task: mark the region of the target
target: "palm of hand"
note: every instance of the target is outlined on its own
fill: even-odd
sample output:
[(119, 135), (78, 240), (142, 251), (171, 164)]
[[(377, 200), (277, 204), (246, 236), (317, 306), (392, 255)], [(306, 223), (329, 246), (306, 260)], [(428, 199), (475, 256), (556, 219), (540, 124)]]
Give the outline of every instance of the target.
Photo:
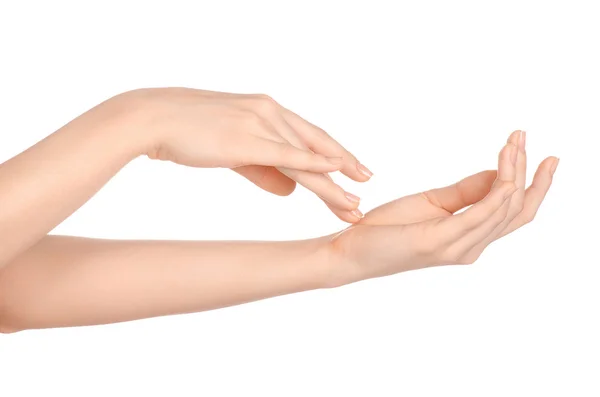
[(360, 223), (367, 225), (406, 225), (428, 221), (434, 219), (447, 217), (453, 214), (447, 210), (438, 202), (433, 201), (431, 197), (426, 193), (421, 193), (403, 197), (385, 204), (367, 213)]
[[(490, 243), (519, 228), (533, 219), (552, 182), (552, 177), (557, 165), (557, 158), (549, 157), (540, 164), (531, 186), (525, 190), (526, 159), (524, 133), (514, 131), (499, 156), (498, 171), (485, 171), (466, 178), (455, 184), (446, 187), (404, 197), (385, 204), (367, 213), (361, 221), (333, 237), (331, 244), (338, 260), (342, 283), (365, 278), (383, 276), (403, 271), (435, 265), (473, 263)], [(460, 209), (471, 206), (466, 210), (457, 214)]]

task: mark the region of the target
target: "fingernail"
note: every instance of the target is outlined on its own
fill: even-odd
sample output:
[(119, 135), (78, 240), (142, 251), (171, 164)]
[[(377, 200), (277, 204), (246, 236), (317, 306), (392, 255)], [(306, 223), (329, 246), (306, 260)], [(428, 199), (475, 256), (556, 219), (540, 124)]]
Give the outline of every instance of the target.
[(354, 203), (356, 203), (360, 202), (360, 198), (357, 196), (351, 193), (347, 192), (345, 192), (345, 197), (350, 201)]
[(516, 130), (512, 132), (507, 140), (507, 144), (508, 143), (518, 144), (520, 137), (521, 132), (520, 130)]
[(364, 216), (362, 212), (360, 210), (356, 209), (352, 211), (351, 210), (351, 214), (360, 219), (362, 219)]
[(357, 168), (359, 172), (366, 176), (370, 178), (373, 174), (369, 169), (359, 162), (357, 162)]
[(517, 156), (517, 152), (518, 152), (517, 146), (511, 144), (510, 151), (510, 159), (512, 164), (515, 165), (516, 165)]
[(343, 163), (343, 158), (341, 157), (326, 157), (327, 161), (332, 164), (337, 165), (339, 165)]
[(550, 171), (550, 175), (553, 176), (558, 166), (560, 160), (561, 159), (557, 158), (556, 159), (551, 167)]
[(525, 151), (526, 139), (526, 131), (521, 131), (521, 133), (519, 143), (519, 149), (523, 152)]

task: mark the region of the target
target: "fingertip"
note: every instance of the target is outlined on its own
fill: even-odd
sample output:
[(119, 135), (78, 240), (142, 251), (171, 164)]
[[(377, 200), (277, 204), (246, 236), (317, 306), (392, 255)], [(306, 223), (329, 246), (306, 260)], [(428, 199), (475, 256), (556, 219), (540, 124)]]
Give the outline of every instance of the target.
[(358, 171), (368, 179), (370, 179), (373, 175), (372, 171), (371, 171), (363, 164), (357, 161), (356, 164)]
[(558, 159), (556, 156), (547, 156), (540, 164), (540, 166), (542, 166)]
[(551, 176), (554, 176), (555, 173), (560, 161), (560, 158), (556, 157), (553, 157), (553, 160), (550, 166), (550, 170), (549, 171)]
[[(536, 172), (536, 175), (543, 171), (550, 173), (556, 162), (556, 167), (557, 165), (559, 158), (554, 156), (550, 156), (546, 158), (539, 164), (539, 165)], [(535, 180), (535, 175), (534, 178)]]
[(356, 160), (354, 159), (348, 163), (347, 162), (345, 166), (341, 171), (342, 173), (351, 179), (357, 182), (363, 183), (369, 181), (374, 174), (365, 166)]
[(337, 208), (326, 202), (325, 202), (332, 212), (341, 220), (345, 222), (353, 224), (358, 222), (365, 216), (357, 209), (351, 211), (343, 210)]
[(292, 184), (290, 184), (284, 187), (279, 188), (279, 190), (271, 192), (275, 194), (283, 197), (291, 195), (295, 190), (296, 188), (296, 184), (295, 182)]
[(348, 218), (350, 223), (356, 223), (360, 221), (360, 220), (364, 218), (364, 215), (358, 208), (354, 210), (349, 212), (348, 214)]
[(522, 131), (520, 130), (516, 130), (512, 132), (507, 140), (507, 143), (510, 143), (516, 146), (517, 146), (521, 138)]

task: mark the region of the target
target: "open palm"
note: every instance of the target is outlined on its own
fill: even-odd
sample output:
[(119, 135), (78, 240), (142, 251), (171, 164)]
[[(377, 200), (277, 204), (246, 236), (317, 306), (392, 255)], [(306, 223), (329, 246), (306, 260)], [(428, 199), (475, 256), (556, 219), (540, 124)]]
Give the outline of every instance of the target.
[[(526, 168), (525, 133), (521, 131), (514, 131), (499, 155), (498, 171), (484, 171), (466, 178), (452, 185), (404, 197), (385, 204), (367, 213), (361, 221), (332, 238), (332, 245), (342, 264), (345, 268), (343, 272), (345, 278), (384, 276), (402, 271), (436, 265), (473, 263), (490, 243), (519, 228), (533, 219), (551, 184), (558, 161), (556, 157), (548, 157), (539, 165), (530, 188), (525, 186)], [(458, 212), (467, 207), (466, 211)]]

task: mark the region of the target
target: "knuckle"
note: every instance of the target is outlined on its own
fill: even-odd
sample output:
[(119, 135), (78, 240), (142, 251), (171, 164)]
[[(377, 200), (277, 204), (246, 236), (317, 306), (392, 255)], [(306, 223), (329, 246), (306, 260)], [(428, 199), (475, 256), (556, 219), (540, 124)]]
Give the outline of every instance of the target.
[(278, 154), (279, 158), (279, 162), (282, 164), (289, 164), (287, 165), (293, 164), (296, 166), (301, 166), (305, 159), (301, 155), (292, 145), (285, 143), (279, 143), (280, 149)]
[(254, 98), (254, 105), (257, 110), (265, 112), (273, 112), (279, 107), (278, 103), (274, 99), (269, 96), (265, 94), (257, 94)]
[(474, 264), (477, 258), (472, 256), (466, 256), (468, 257), (461, 258), (457, 264), (462, 265), (470, 265)]
[(530, 212), (524, 212), (522, 213), (523, 217), (523, 223), (526, 224), (530, 223), (535, 219), (536, 213), (537, 212), (532, 211)]
[(470, 265), (474, 263), (477, 259), (479, 255), (468, 253), (460, 252), (457, 250), (449, 250), (445, 259), (445, 263), (455, 265)]
[(241, 116), (243, 123), (248, 127), (255, 129), (257, 128), (262, 129), (266, 129), (267, 126), (262, 117), (257, 113), (250, 111), (242, 111)]
[(475, 263), (478, 260), (482, 253), (485, 247), (478, 247), (469, 252), (463, 257), (462, 261), (464, 265), (471, 265)]
[(462, 256), (462, 252), (458, 252), (460, 251), (454, 247), (451, 246), (441, 252), (439, 259), (443, 264), (460, 264), (460, 261)]
[(469, 265), (474, 263), (478, 259), (481, 254), (481, 250), (476, 247), (469, 249), (455, 245), (452, 245), (447, 248), (443, 250), (439, 259), (441, 263), (445, 264), (454, 265)]
[(517, 187), (515, 183), (516, 182), (508, 181), (503, 181), (501, 186), (500, 188), (502, 193), (503, 193), (499, 198), (503, 200), (504, 199), (510, 196), (516, 191)]
[(514, 209), (517, 213), (521, 213), (523, 211), (524, 207), (524, 197), (523, 195), (519, 195), (518, 197), (513, 198), (512, 203)]

